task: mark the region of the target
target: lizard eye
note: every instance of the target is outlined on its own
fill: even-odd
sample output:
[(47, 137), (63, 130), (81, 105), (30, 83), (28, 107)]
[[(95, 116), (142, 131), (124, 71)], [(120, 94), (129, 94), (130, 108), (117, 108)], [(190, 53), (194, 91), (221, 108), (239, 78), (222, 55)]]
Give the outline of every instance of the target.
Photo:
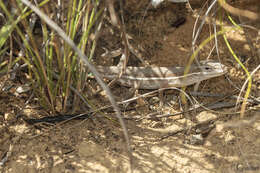
[(209, 71), (211, 68), (209, 67), (205, 67), (205, 70)]

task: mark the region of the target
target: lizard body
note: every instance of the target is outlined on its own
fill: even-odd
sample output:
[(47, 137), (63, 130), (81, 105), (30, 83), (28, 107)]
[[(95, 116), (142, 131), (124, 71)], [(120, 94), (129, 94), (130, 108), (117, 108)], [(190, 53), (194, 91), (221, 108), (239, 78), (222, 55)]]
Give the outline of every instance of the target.
[[(227, 68), (222, 63), (207, 61), (209, 62), (202, 62), (200, 66), (191, 66), (189, 75), (183, 75), (185, 67), (132, 67), (128, 66), (122, 76), (116, 81), (121, 85), (129, 87), (133, 87), (138, 86), (138, 89), (156, 89), (170, 87), (182, 87), (191, 85), (205, 80), (223, 75), (227, 72)], [(117, 78), (121, 70), (119, 66), (97, 66), (96, 68), (98, 72), (102, 75), (102, 77), (106, 78), (110, 80)]]

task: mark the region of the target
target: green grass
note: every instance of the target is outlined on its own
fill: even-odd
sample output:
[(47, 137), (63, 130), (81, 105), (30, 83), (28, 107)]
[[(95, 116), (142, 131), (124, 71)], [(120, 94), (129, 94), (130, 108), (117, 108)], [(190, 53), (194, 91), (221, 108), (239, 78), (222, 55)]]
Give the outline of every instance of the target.
[[(29, 22), (32, 18), (32, 12), (18, 0), (9, 2), (9, 6), (16, 10), (16, 14), (11, 14), (5, 3), (1, 0), (0, 5), (3, 12), (6, 17), (6, 21), (5, 25), (1, 27), (0, 34), (0, 40), (1, 54), (2, 54), (11, 47), (8, 47), (9, 39), (13, 39), (15, 45), (12, 51), (15, 52), (22, 50), (23, 54), (20, 56), (14, 56), (14, 60), (9, 59), (8, 64), (4, 64), (1, 66), (1, 72), (7, 72), (9, 68), (17, 62), (21, 64), (26, 63), (28, 68), (28, 73), (34, 93), (38, 97), (40, 105), (52, 112), (67, 112), (71, 107), (76, 108), (79, 102), (79, 96), (70, 90), (71, 87), (75, 88), (79, 94), (86, 86), (87, 71), (83, 63), (77, 56), (68, 44), (62, 41), (54, 31), (48, 28), (45, 22), (40, 21), (40, 35), (35, 36), (33, 32), (33, 28)], [(46, 0), (39, 4), (38, 6), (60, 26), (72, 40), (76, 41), (78, 48), (88, 56), (90, 61), (93, 57), (96, 46), (95, 40), (90, 40), (89, 37), (92, 32), (94, 35), (98, 25), (102, 18), (103, 12), (99, 1), (83, 0), (70, 0), (67, 5), (67, 9), (63, 10), (60, 16), (65, 16), (62, 18), (58, 18), (57, 12), (51, 12), (52, 7), (57, 7), (54, 1)], [(37, 41), (41, 38), (41, 42)], [(16, 40), (21, 41), (16, 43)]]

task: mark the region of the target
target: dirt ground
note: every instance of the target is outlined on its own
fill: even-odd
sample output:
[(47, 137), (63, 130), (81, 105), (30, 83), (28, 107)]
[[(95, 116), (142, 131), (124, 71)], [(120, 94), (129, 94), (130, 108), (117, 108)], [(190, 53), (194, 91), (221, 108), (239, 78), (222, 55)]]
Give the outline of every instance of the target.
[[(134, 173), (145, 172), (154, 173), (161, 172), (210, 173), (214, 172), (229, 173), (237, 172), (250, 173), (260, 172), (260, 123), (259, 102), (248, 104), (246, 114), (242, 119), (238, 113), (240, 107), (223, 108), (212, 111), (204, 109), (188, 112), (183, 115), (178, 115), (161, 118), (147, 118), (148, 116), (170, 114), (181, 111), (178, 96), (179, 91), (165, 91), (163, 107), (159, 107), (158, 94), (121, 107), (131, 140)], [(48, 124), (31, 126), (24, 122), (18, 115), (23, 114), (30, 118), (40, 118), (49, 114), (33, 103), (26, 104), (31, 92), (19, 94), (14, 92), (23, 81), (7, 79), (4, 75), (0, 83), (2, 89), (6, 86), (13, 86), (9, 91), (0, 91), (0, 170), (4, 173), (34, 173), (115, 172), (130, 172), (130, 167), (126, 144), (121, 128), (115, 117), (114, 113), (98, 113), (85, 120), (74, 120), (64, 123), (53, 125)], [(130, 43), (138, 53), (130, 55), (129, 65), (136, 66), (143, 66), (147, 64), (154, 66), (184, 66), (188, 61), (191, 54), (193, 26), (200, 11), (202, 2), (191, 4), (193, 11), (185, 4), (164, 3), (156, 8), (149, 6), (147, 0), (141, 1), (131, 0), (126, 2), (124, 7), (126, 29)], [(223, 37), (220, 36), (218, 40), (219, 60), (215, 49), (209, 57), (209, 53), (215, 42), (211, 42), (204, 47), (199, 54), (199, 60), (211, 59), (225, 64), (228, 68), (228, 74), (200, 83), (199, 92), (228, 95), (237, 95), (246, 78), (245, 73), (233, 58), (224, 42)], [(259, 64), (260, 51), (260, 23), (232, 16), (235, 21), (258, 29), (233, 30), (227, 33), (227, 37), (233, 49), (251, 73)], [(123, 48), (119, 32), (110, 33), (117, 30), (109, 22), (105, 21), (96, 52), (96, 57), (101, 57), (105, 49), (111, 51)], [(213, 34), (212, 19), (208, 18), (199, 37), (199, 43)], [(254, 75), (251, 95), (251, 99), (260, 97), (260, 73), (258, 72)], [(130, 88), (115, 85), (112, 90), (117, 100), (124, 100)], [(119, 56), (108, 60), (104, 57), (95, 59), (96, 64), (114, 65), (118, 62)], [(213, 102), (222, 97), (201, 97), (196, 97), (198, 102), (202, 104)], [(102, 93), (92, 100), (98, 105), (104, 105), (109, 104)], [(256, 12), (260, 12), (260, 7), (256, 3), (246, 5), (247, 9)], [(220, 103), (236, 103), (235, 99), (228, 97)], [(233, 4), (237, 7), (244, 7), (245, 0)], [(224, 23), (226, 28), (232, 26), (226, 17)], [(140, 90), (139, 94), (150, 92)], [(192, 85), (186, 90), (193, 91)], [(198, 21), (200, 25), (202, 17)]]

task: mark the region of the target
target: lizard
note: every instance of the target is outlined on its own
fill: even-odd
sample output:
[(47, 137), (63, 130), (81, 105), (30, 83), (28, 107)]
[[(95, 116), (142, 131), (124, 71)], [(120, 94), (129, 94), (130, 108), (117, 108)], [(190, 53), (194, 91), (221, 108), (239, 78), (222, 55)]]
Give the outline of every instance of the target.
[[(130, 67), (132, 66), (126, 67), (125, 71), (122, 75), (117, 81), (120, 84), (124, 86), (136, 88), (134, 87), (137, 86), (139, 87), (136, 89), (156, 89), (172, 87), (180, 87), (187, 86), (198, 83), (202, 81), (223, 75), (227, 72), (227, 67), (220, 63), (208, 61), (209, 62), (201, 62), (201, 66), (191, 66), (190, 73), (185, 76), (183, 75), (185, 67)], [(70, 119), (74, 117), (79, 118), (85, 118), (89, 116), (89, 113), (84, 113), (79, 116), (71, 115), (62, 115), (50, 117), (46, 117), (39, 119), (23, 119), (29, 124), (34, 124), (42, 122), (54, 123)], [(121, 66), (96, 66), (97, 71), (100, 73), (102, 77), (112, 80), (118, 77), (118, 76), (121, 71)]]
[[(200, 66), (192, 65), (190, 69), (190, 73), (184, 76), (183, 74), (185, 67), (137, 67), (127, 66), (124, 73), (122, 75), (117, 81), (120, 85), (140, 89), (156, 89), (172, 87), (184, 87), (198, 83), (205, 80), (224, 75), (227, 71), (227, 67), (219, 62), (206, 61), (202, 61)], [(117, 78), (121, 70), (119, 66), (96, 66), (97, 71), (101, 74), (102, 77), (111, 80)]]

